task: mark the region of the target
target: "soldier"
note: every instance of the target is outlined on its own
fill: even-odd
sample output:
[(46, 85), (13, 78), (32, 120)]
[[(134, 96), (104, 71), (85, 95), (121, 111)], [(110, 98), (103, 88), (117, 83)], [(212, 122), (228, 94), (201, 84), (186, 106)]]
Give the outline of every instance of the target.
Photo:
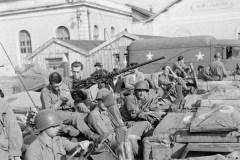
[(186, 78), (188, 76), (188, 72), (190, 68), (189, 67), (185, 65), (184, 61), (184, 57), (183, 56), (179, 56), (176, 63), (173, 65), (173, 70), (177, 75), (179, 77)]
[(204, 66), (200, 65), (199, 65), (197, 69), (198, 71), (198, 76), (197, 74), (198, 78), (199, 79), (205, 81), (214, 81), (214, 77), (210, 76), (206, 71)]
[[(109, 72), (107, 70), (103, 69), (103, 67), (102, 63), (98, 62), (96, 62), (96, 64), (94, 66), (96, 70), (89, 76), (92, 77), (102, 77), (106, 76)], [(110, 86), (113, 86), (113, 82), (111, 81), (107, 82), (102, 82), (98, 84), (98, 89), (105, 88), (111, 89), (110, 88)]]
[(177, 83), (181, 85), (185, 90), (189, 91), (192, 88), (189, 88), (181, 77), (179, 77), (173, 72), (169, 66), (164, 66), (163, 68), (162, 66), (163, 73), (159, 75), (159, 85), (163, 88), (165, 92), (168, 92), (171, 87)]
[(11, 108), (5, 101), (1, 100), (0, 101), (0, 122), (1, 120), (0, 127), (0, 159), (5, 160), (22, 160), (20, 159), (21, 153), (21, 148), (23, 143), (22, 134), (22, 133), (18, 124), (15, 116)]
[(72, 97), (74, 100), (74, 105), (75, 111), (83, 113), (88, 113), (94, 108), (94, 104), (88, 97), (87, 93), (81, 90), (75, 90), (77, 91), (73, 91), (71, 95), (72, 95)]
[(45, 88), (42, 91), (40, 96), (42, 104), (42, 108), (45, 109), (51, 109), (56, 112), (63, 121), (65, 124), (72, 125), (79, 130), (77, 131), (70, 127), (69, 126), (69, 130), (65, 130), (68, 128), (64, 127), (63, 126), (64, 131), (70, 133), (68, 134), (73, 135), (77, 136), (80, 131), (85, 136), (90, 139), (93, 140), (98, 141), (100, 137), (91, 131), (90, 129), (85, 122), (85, 119), (87, 115), (83, 113), (66, 111), (65, 109), (69, 109), (69, 108), (73, 107), (73, 101), (71, 97), (70, 93), (68, 89), (62, 81), (61, 75), (57, 72), (53, 72), (49, 77), (49, 85)]
[(140, 154), (137, 142), (137, 140), (141, 140), (142, 137), (149, 135), (152, 129), (152, 127), (150, 123), (146, 121), (137, 122), (133, 124), (127, 128), (122, 120), (117, 104), (116, 106), (116, 101), (112, 93), (105, 89), (102, 89), (98, 92), (97, 97), (98, 104), (97, 106), (89, 115), (88, 120), (89, 124), (98, 134), (103, 135), (108, 135), (108, 139), (110, 143), (111, 148), (113, 149), (117, 149), (118, 145), (118, 140), (116, 136), (116, 132), (114, 132), (120, 128), (125, 128), (127, 131), (129, 137), (134, 137), (138, 139), (132, 139), (131, 142), (133, 147), (133, 151), (135, 155), (139, 155)]
[[(134, 89), (134, 86), (136, 83), (145, 79), (144, 73), (139, 71), (137, 67), (136, 69), (132, 70), (135, 71), (131, 74), (126, 76), (124, 80), (125, 86), (125, 88), (130, 89)], [(137, 65), (137, 63), (133, 63), (129, 65), (131, 66), (130, 67)]]
[(161, 118), (165, 113), (166, 112), (162, 112), (160, 105), (158, 103), (157, 99), (154, 99), (158, 97), (153, 97), (149, 95), (149, 86), (147, 82), (145, 81), (140, 81), (135, 84), (134, 93), (126, 97), (124, 105), (121, 111), (124, 121), (139, 121), (146, 120), (150, 122), (152, 124), (157, 124)]
[(214, 56), (215, 61), (213, 61), (210, 65), (210, 75), (215, 79), (219, 81), (223, 80), (224, 77), (227, 77), (227, 72), (224, 65), (221, 61), (221, 57), (220, 53), (216, 53)]
[(74, 89), (73, 86), (73, 81), (76, 80), (81, 80), (81, 76), (83, 68), (83, 64), (82, 63), (78, 61), (74, 61), (71, 65), (71, 67), (72, 77), (71, 75), (68, 79), (67, 77), (64, 82), (66, 83), (70, 90), (71, 93)]
[(36, 128), (39, 132), (39, 134), (36, 140), (34, 140), (28, 148), (25, 155), (25, 159), (28, 160), (59, 160), (66, 159), (66, 152), (72, 151), (73, 150), (78, 147), (81, 147), (81, 149), (86, 151), (87, 150), (90, 143), (90, 142), (86, 140), (81, 142), (71, 142), (65, 138), (57, 136), (58, 133), (60, 129), (60, 126), (62, 122), (55, 112), (51, 110), (43, 110), (39, 112), (35, 118), (35, 124)]

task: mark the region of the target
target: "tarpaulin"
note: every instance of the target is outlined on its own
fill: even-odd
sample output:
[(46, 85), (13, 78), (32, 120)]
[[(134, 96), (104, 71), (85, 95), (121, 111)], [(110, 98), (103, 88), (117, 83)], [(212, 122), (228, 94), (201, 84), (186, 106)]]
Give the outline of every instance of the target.
[(18, 80), (16, 80), (14, 87), (14, 93), (17, 93), (25, 91), (25, 87), (28, 91), (36, 91), (41, 89), (47, 85), (48, 83), (48, 72), (44, 70), (37, 66), (30, 66), (30, 67), (21, 72), (18, 72), (18, 74), (21, 79), (21, 82), (18, 78)]
[[(24, 111), (24, 110), (37, 107), (37, 108), (41, 108), (40, 94), (39, 92), (29, 91), (28, 90), (29, 95), (28, 96), (27, 92), (23, 92), (15, 94), (5, 96), (4, 98), (12, 108), (14, 110), (20, 111)], [(31, 99), (29, 98), (31, 97)], [(30, 94), (30, 97), (29, 96)]]
[(192, 112), (182, 113), (177, 113), (171, 112), (173, 113), (169, 113), (163, 118), (155, 129), (153, 133), (153, 136), (157, 136), (163, 134), (170, 134), (174, 133), (178, 130), (183, 129), (188, 129), (190, 125), (191, 121), (193, 117), (193, 113)]
[(190, 128), (190, 132), (209, 132), (226, 131), (238, 130), (240, 123), (240, 112), (238, 107), (230, 105), (218, 105), (214, 105), (209, 107), (200, 107), (197, 112), (191, 124)]

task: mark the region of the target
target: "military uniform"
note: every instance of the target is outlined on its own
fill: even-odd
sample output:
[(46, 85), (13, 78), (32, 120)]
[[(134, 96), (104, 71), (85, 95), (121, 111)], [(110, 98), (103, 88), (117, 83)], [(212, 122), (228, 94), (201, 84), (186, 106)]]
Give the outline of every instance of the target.
[(30, 145), (27, 149), (26, 153), (25, 154), (25, 159), (28, 160), (58, 160), (67, 159), (66, 155), (67, 155), (66, 151), (71, 151), (80, 146), (82, 150), (86, 150), (89, 145), (89, 141), (75, 142), (71, 142), (65, 138), (57, 136), (59, 128), (58, 129), (59, 126), (62, 122), (59, 117), (54, 111), (50, 110), (42, 110), (36, 115), (35, 120), (36, 124), (35, 125), (36, 129), (39, 133), (39, 135)]
[(71, 142), (65, 138), (57, 136), (52, 139), (49, 137), (44, 136), (46, 135), (41, 135), (30, 145), (25, 154), (25, 160), (58, 160), (67, 159), (66, 154), (67, 151), (71, 151), (72, 150), (78, 146), (78, 143), (75, 143)]
[(11, 159), (12, 160), (15, 158), (13, 157), (20, 157), (21, 155), (21, 148), (23, 143), (22, 134), (22, 133), (18, 124), (15, 116), (11, 108), (5, 101), (1, 100), (0, 101), (0, 146), (0, 159), (5, 160)]
[(178, 76), (184, 78), (187, 76), (187, 73), (189, 69), (190, 68), (183, 63), (176, 62), (173, 66), (173, 70), (176, 74)]
[(140, 81), (144, 80), (145, 78), (144, 73), (138, 71), (138, 72), (131, 74), (126, 76), (124, 80), (125, 88), (129, 89), (133, 89), (135, 84)]
[(198, 76), (198, 79), (205, 81), (211, 81), (218, 80), (217, 76), (216, 78), (215, 76), (216, 79), (213, 79), (215, 78), (209, 75), (204, 71), (203, 72), (199, 72), (197, 78)]
[(212, 77), (215, 77), (213, 78), (220, 81), (224, 79), (223, 78), (227, 76), (227, 74), (224, 64), (220, 61), (214, 61), (210, 64), (210, 68), (209, 70)]
[[(97, 107), (89, 114), (88, 119), (88, 123), (91, 128), (95, 130), (98, 134), (103, 135), (109, 135), (108, 139), (110, 142), (110, 146), (114, 149), (115, 149), (119, 146), (116, 145), (119, 145), (115, 130), (118, 128), (126, 127), (125, 126), (121, 118), (121, 116), (118, 108), (117, 105), (113, 104), (113, 102), (109, 102), (109, 101), (105, 103), (105, 106), (108, 107), (107, 111), (102, 111)], [(137, 122), (133, 124), (127, 128), (127, 132), (128, 136), (133, 135), (132, 137), (137, 137), (140, 139), (136, 139), (133, 145), (133, 150), (135, 155), (139, 154), (138, 151), (138, 146), (136, 142), (136, 140), (140, 140), (143, 136), (147, 135), (152, 128), (151, 124), (150, 123), (146, 121), (141, 121), (143, 122)], [(106, 105), (109, 104), (111, 105)]]
[(51, 109), (56, 111), (56, 112), (59, 116), (64, 122), (65, 124), (72, 125), (76, 128), (88, 138), (95, 140), (95, 138), (99, 138), (92, 133), (90, 129), (87, 125), (85, 121), (85, 119), (87, 115), (86, 113), (73, 112), (61, 110), (62, 109), (66, 108), (73, 107), (73, 101), (69, 96), (69, 102), (62, 106), (61, 104), (60, 108), (57, 108), (57, 103), (61, 102), (61, 95), (63, 91), (66, 92), (64, 95), (70, 96), (69, 90), (68, 89), (64, 83), (63, 83), (61, 87), (61, 89), (60, 93), (54, 93), (50, 86), (47, 87), (42, 90), (40, 98), (41, 98), (42, 106), (43, 109)]

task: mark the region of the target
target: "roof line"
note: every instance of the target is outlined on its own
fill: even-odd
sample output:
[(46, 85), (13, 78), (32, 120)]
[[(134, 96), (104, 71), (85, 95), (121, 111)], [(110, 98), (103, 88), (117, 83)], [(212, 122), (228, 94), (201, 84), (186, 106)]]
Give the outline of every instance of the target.
[(168, 10), (176, 4), (182, 1), (183, 0), (175, 0), (172, 2), (164, 8), (154, 15), (145, 21), (145, 23), (147, 23), (151, 21), (161, 14), (168, 11)]
[(42, 51), (52, 44), (53, 43), (55, 43), (65, 47), (71, 50), (78, 52), (80, 54), (85, 55), (83, 56), (88, 56), (88, 52), (86, 52), (86, 51), (74, 46), (75, 45), (72, 45), (59, 39), (53, 38), (52, 38), (46, 42), (35, 50), (34, 51), (34, 52), (26, 58), (29, 60), (33, 58), (37, 55)]
[(50, 5), (46, 5), (35, 7), (30, 7), (26, 8), (18, 9), (13, 10), (5, 11), (0, 12), (0, 16), (4, 16), (16, 14), (30, 12), (36, 12), (44, 10), (58, 9), (72, 7), (72, 8), (78, 6), (86, 6), (99, 9), (100, 7), (100, 9), (115, 13), (119, 13), (119, 14), (131, 16), (131, 14), (129, 12), (123, 11), (106, 6), (96, 3), (87, 2), (85, 1), (79, 1), (81, 2), (70, 3), (56, 4)]
[(89, 51), (89, 55), (93, 54), (104, 47), (116, 40), (121, 37), (124, 36), (134, 39), (134, 40), (141, 39), (140, 37), (133, 35), (125, 31), (123, 31), (121, 32), (112, 38), (107, 41), (106, 41), (98, 46)]

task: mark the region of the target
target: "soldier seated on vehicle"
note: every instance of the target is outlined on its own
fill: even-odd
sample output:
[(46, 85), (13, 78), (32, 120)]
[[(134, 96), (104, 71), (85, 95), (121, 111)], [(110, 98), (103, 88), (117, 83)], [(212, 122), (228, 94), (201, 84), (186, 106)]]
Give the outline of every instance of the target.
[(99, 136), (92, 132), (85, 122), (85, 119), (87, 115), (88, 114), (84, 113), (69, 111), (69, 107), (70, 109), (74, 108), (73, 103), (73, 99), (72, 101), (71, 95), (68, 89), (64, 83), (62, 83), (62, 78), (60, 74), (56, 72), (54, 72), (50, 74), (49, 79), (49, 85), (41, 91), (40, 100), (41, 98), (42, 108), (45, 109), (50, 109), (56, 112), (63, 122), (67, 125), (71, 125), (75, 127), (78, 131), (78, 132), (72, 129), (75, 129), (71, 127), (67, 128), (63, 127), (62, 129), (66, 132), (73, 136), (73, 132), (76, 137), (79, 133), (81, 133), (87, 138), (96, 141), (98, 140)]
[(198, 70), (198, 74), (197, 75), (198, 79), (205, 81), (214, 81), (214, 77), (213, 77), (207, 73), (205, 67), (201, 65), (199, 65), (197, 69)]
[(95, 104), (88, 98), (88, 94), (85, 92), (81, 90), (77, 90), (75, 91), (74, 91), (71, 93), (72, 97), (74, 100), (74, 108), (76, 112), (87, 113), (88, 113), (93, 109)]
[(173, 66), (173, 70), (176, 74), (178, 77), (182, 77), (183, 78), (189, 77), (188, 73), (190, 70), (190, 69), (184, 62), (184, 58), (183, 56), (179, 56), (177, 59), (177, 61)]
[(147, 82), (145, 81), (138, 81), (135, 86), (134, 93), (130, 95), (125, 98), (125, 102), (122, 108), (121, 109), (121, 113), (124, 121), (139, 121), (146, 120), (155, 125), (156, 124), (160, 121), (163, 115), (165, 115), (165, 112), (163, 112), (161, 107), (158, 102), (158, 97), (153, 97), (149, 95), (149, 86)]
[[(96, 100), (98, 101), (98, 103), (97, 107), (92, 111), (90, 113), (88, 117), (88, 123), (94, 131), (100, 135), (108, 135), (108, 138), (109, 144), (113, 150), (117, 150), (119, 146), (119, 139), (118, 140), (116, 134), (117, 131), (122, 129), (126, 131), (128, 136), (131, 140), (132, 148), (133, 146), (133, 151), (135, 155), (139, 155), (142, 151), (139, 150), (138, 140), (141, 140), (144, 136), (148, 136), (152, 131), (152, 127), (150, 123), (146, 121), (136, 122), (132, 123), (131, 125), (127, 127), (124, 123), (121, 117), (121, 115), (115, 99), (112, 93), (105, 89), (102, 89), (98, 92)], [(125, 138), (120, 138), (120, 139), (124, 139)]]
[(39, 133), (38, 137), (33, 141), (27, 149), (26, 153), (25, 154), (25, 160), (59, 160), (66, 159), (67, 153), (76, 149), (79, 147), (83, 150), (85, 151), (87, 150), (90, 143), (88, 140), (87, 140), (80, 142), (71, 142), (65, 138), (63, 137), (57, 136), (60, 129), (60, 124), (61, 126), (62, 122), (58, 116), (54, 111), (50, 110), (42, 110), (36, 115), (35, 120), (35, 126)]
[(167, 94), (167, 92), (172, 86), (173, 85), (178, 84), (182, 86), (184, 90), (189, 91), (191, 88), (187, 86), (185, 81), (180, 77), (175, 74), (171, 69), (169, 66), (164, 66), (162, 67), (163, 73), (159, 75), (159, 86), (161, 86)]
[[(124, 80), (125, 88), (130, 89), (130, 90), (134, 89), (134, 86), (136, 83), (145, 79), (144, 73), (139, 71), (137, 67), (136, 69), (134, 69), (132, 73), (126, 76)], [(136, 63), (132, 63), (131, 62), (130, 67), (136, 66), (138, 64)]]

